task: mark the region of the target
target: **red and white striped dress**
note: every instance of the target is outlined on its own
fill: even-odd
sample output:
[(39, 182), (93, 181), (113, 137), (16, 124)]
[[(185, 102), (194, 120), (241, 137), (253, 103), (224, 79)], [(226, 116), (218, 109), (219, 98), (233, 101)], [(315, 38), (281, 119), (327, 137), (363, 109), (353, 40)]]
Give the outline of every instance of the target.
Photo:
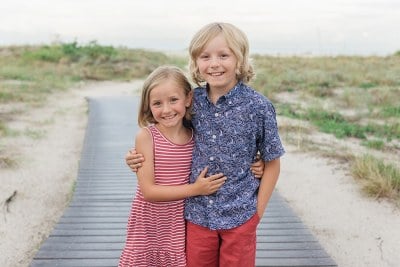
[[(157, 267), (170, 267), (186, 266), (185, 243), (184, 200), (161, 202), (149, 202), (144, 199), (141, 191), (138, 185), (136, 195), (132, 203), (132, 207), (127, 227), (127, 235), (125, 247), (120, 258), (119, 267)], [(192, 152), (194, 143), (193, 136), (188, 143), (181, 145), (174, 144), (164, 137), (154, 125), (147, 128), (153, 137), (154, 157), (155, 184), (164, 185), (180, 185), (188, 183), (189, 176), (192, 158)]]

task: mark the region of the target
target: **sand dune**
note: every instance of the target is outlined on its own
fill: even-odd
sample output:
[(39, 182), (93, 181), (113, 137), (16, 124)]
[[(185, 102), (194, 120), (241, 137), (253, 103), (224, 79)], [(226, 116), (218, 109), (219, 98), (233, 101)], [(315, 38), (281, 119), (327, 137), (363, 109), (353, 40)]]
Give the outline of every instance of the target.
[[(85, 130), (87, 109), (85, 96), (131, 95), (140, 86), (140, 82), (126, 83), (105, 82), (89, 84), (52, 96), (44, 107), (30, 111), (18, 117), (13, 127), (40, 129), (41, 137), (34, 139), (21, 136), (9, 138), (7, 146), (12, 147), (20, 162), (16, 169), (0, 169), (1, 184), (0, 197), (1, 214), (0, 225), (0, 267), (28, 266), (40, 244), (49, 234), (68, 203), (78, 166), (81, 147)], [(379, 201), (363, 196), (359, 187), (347, 173), (346, 165), (309, 153), (299, 152), (294, 146), (286, 145), (287, 153), (282, 159), (282, 169), (278, 189), (313, 232), (339, 266), (359, 267), (376, 267), (397, 266), (400, 261), (398, 250), (400, 246), (400, 211), (393, 204), (383, 201)]]

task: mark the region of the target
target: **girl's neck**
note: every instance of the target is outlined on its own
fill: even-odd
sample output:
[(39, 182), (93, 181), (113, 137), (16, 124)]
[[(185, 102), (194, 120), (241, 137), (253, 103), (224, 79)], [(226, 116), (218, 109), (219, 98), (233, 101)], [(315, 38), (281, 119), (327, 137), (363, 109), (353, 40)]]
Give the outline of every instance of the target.
[(185, 144), (190, 140), (191, 136), (191, 130), (187, 128), (182, 124), (178, 126), (178, 125), (174, 127), (164, 127), (160, 124), (158, 122), (155, 126), (168, 140), (175, 144)]

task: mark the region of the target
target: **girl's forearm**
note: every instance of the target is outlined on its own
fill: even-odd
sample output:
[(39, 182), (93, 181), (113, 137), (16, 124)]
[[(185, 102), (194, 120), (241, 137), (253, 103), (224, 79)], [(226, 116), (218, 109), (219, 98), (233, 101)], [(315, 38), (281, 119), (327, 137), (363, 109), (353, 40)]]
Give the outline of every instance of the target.
[(153, 185), (144, 192), (142, 191), (143, 197), (144, 195), (145, 200), (153, 202), (172, 201), (177, 200), (181, 200), (192, 196), (199, 195), (194, 184), (185, 184), (183, 185)]

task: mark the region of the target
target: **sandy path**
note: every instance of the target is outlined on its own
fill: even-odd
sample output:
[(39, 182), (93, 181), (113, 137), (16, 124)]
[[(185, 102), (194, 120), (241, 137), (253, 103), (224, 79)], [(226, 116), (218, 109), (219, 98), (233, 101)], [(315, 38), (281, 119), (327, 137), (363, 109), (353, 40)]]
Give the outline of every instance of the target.
[[(10, 126), (14, 129), (27, 129), (42, 136), (34, 139), (26, 137), (26, 135), (8, 138), (6, 144), (14, 153), (19, 155), (19, 166), (15, 169), (8, 170), (0, 169), (1, 184), (0, 197), (0, 267), (28, 266), (32, 258), (42, 242), (50, 233), (68, 203), (76, 176), (87, 119), (87, 104), (85, 97), (96, 96), (131, 95), (133, 91), (139, 87), (140, 82), (128, 83), (120, 83), (106, 82), (99, 84), (91, 84), (52, 96), (44, 107), (31, 111), (24, 115), (17, 118), (16, 123)], [(15, 196), (8, 206), (3, 202), (16, 191)]]
[[(13, 170), (0, 169), (1, 184), (0, 197), (1, 216), (0, 225), (0, 266), (4, 267), (27, 266), (42, 242), (49, 234), (68, 202), (76, 175), (82, 143), (86, 125), (87, 114), (86, 96), (101, 96), (124, 95), (128, 97), (139, 87), (140, 82), (124, 83), (106, 82), (86, 85), (51, 97), (46, 106), (19, 117), (14, 127), (21, 128), (28, 127), (42, 131), (45, 137), (36, 139), (20, 137), (9, 138), (6, 145), (14, 148), (16, 153), (20, 155), (20, 167)], [(400, 261), (400, 254), (398, 250), (400, 246), (400, 211), (392, 205), (383, 201), (379, 202), (362, 196), (358, 186), (346, 173), (345, 166), (308, 154), (297, 152), (293, 147), (286, 145), (287, 153), (282, 159), (282, 171), (278, 185), (278, 189), (309, 227), (340, 266), (359, 267), (395, 267)], [(6, 206), (2, 202), (16, 190), (17, 194), (9, 204), (7, 213)]]
[(287, 153), (282, 159), (282, 169), (280, 179), (278, 183), (278, 189), (302, 219), (311, 229), (325, 249), (334, 259), (340, 267), (398, 267), (400, 260), (400, 210), (390, 203), (379, 201), (363, 196), (359, 187), (342, 166), (330, 160), (316, 157), (310, 154), (296, 152), (293, 147), (286, 146)]

